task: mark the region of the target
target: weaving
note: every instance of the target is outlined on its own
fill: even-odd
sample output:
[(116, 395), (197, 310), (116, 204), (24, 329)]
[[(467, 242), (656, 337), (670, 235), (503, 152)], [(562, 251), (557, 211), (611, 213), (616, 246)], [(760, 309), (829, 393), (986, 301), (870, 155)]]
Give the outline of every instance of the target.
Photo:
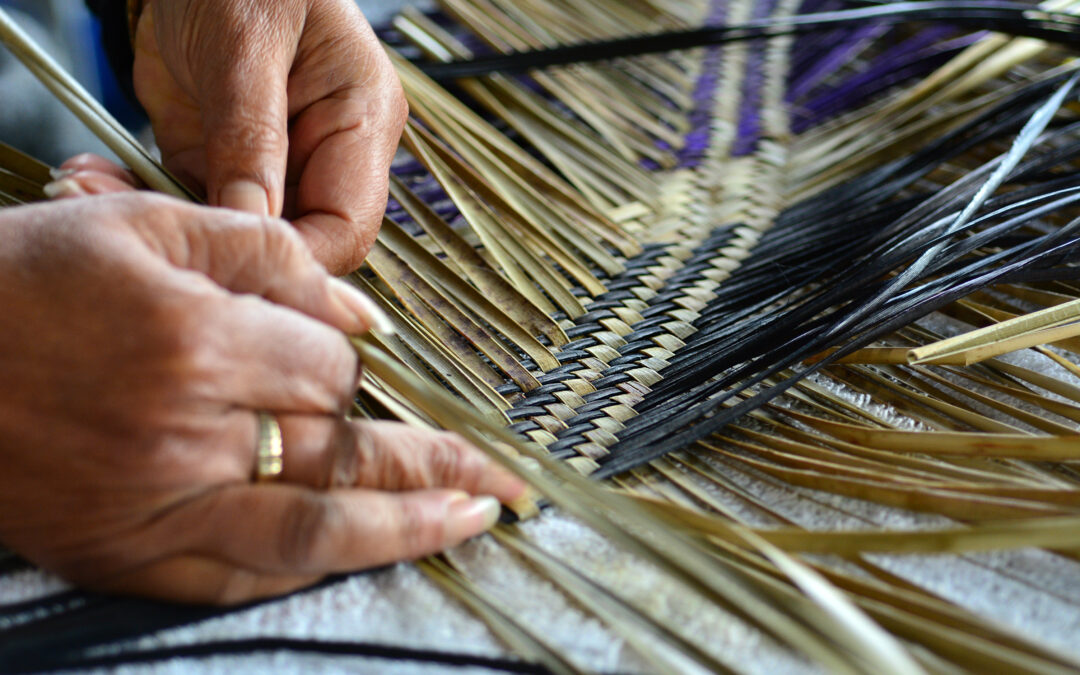
[[(828, 0), (593, 0), (442, 0), (440, 14), (405, 13), (385, 32), (413, 112), (395, 168), (385, 223), (365, 266), (348, 278), (389, 312), (398, 334), (355, 341), (368, 370), (354, 414), (460, 431), (516, 467), (546, 499), (657, 568), (698, 597), (829, 672), (1065, 672), (1080, 668), (1077, 646), (1026, 633), (922, 586), (879, 554), (952, 554), (1041, 549), (1038, 569), (1080, 580), (1080, 435), (1080, 302), (1079, 71), (1071, 56), (1075, 3), (902, 3), (853, 7)], [(0, 607), (0, 663), (27, 670), (175, 656), (93, 650), (152, 632), (221, 615), (222, 610), (171, 607), (64, 590)], [(486, 542), (511, 554), (623, 639), (649, 670), (743, 671), (714, 645), (689, 637), (660, 608), (625, 598), (546, 550), (513, 522), (536, 516), (525, 503)], [(487, 624), (516, 660), (473, 660), (349, 643), (221, 643), (190, 654), (292, 649), (503, 669), (588, 670), (507, 612), (452, 554), (418, 562), (419, 570)], [(41, 199), (48, 169), (13, 151), (4, 151), (0, 187), (5, 205)], [(841, 516), (839, 530), (807, 529), (791, 498)], [(1080, 595), (1060, 592), (1064, 626), (1080, 623)], [(691, 41), (688, 49), (618, 39), (657, 33)], [(9, 580), (29, 568), (12, 557), (0, 561)], [(1038, 574), (1012, 568), (1015, 577), (1034, 587)]]

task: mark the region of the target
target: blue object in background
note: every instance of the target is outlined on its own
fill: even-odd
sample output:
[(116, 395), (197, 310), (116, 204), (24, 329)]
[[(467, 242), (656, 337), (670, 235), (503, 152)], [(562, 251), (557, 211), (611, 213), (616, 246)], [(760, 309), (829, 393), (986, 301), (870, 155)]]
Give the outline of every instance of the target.
[(74, 0), (0, 0), (0, 6), (11, 8), (29, 15), (50, 32), (56, 43), (64, 47), (68, 53), (60, 56), (70, 63), (72, 74), (128, 128), (141, 128), (145, 122), (145, 116), (120, 90), (116, 77), (109, 65), (101, 41), (101, 32), (98, 20), (82, 3)]
[(128, 129), (136, 132), (148, 124), (148, 119), (136, 102), (129, 100), (127, 96), (121, 89), (115, 73), (109, 64), (101, 39), (101, 32), (98, 18), (89, 13), (86, 17), (89, 24), (89, 43), (93, 48), (93, 60), (97, 70), (96, 78), (100, 86), (99, 99), (111, 113)]
[[(96, 20), (79, 0), (0, 0), (0, 5), (63, 67), (73, 74), (91, 94), (103, 101), (129, 128), (140, 129), (143, 125), (134, 109), (120, 94), (102, 53)], [(31, 75), (29, 71), (0, 46), (0, 90), (5, 96), (5, 105), (0, 107), (0, 139), (53, 165), (81, 152), (94, 152), (112, 158), (111, 153)]]

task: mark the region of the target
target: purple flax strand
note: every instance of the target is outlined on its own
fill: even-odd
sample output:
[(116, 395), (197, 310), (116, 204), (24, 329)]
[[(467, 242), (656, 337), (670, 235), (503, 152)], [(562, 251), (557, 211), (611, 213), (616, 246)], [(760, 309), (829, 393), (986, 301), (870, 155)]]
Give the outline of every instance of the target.
[(798, 133), (865, 100), (869, 97), (940, 66), (958, 52), (979, 39), (979, 35), (969, 35), (941, 42), (943, 35), (936, 29), (928, 29), (931, 35), (921, 35), (904, 43), (875, 59), (870, 66), (841, 83), (824, 91), (817, 96), (796, 106), (797, 117), (792, 129)]
[[(765, 42), (755, 42), (750, 45), (742, 87), (742, 95), (737, 132), (732, 148), (731, 155), (736, 157), (748, 155), (754, 151), (761, 134), (761, 123), (760, 112), (762, 88), (766, 79), (764, 71), (766, 64), (765, 54), (769, 44)], [(751, 21), (757, 21), (767, 19), (776, 6), (776, 0), (761, 0), (754, 5)]]
[(826, 78), (850, 62), (867, 47), (868, 42), (879, 38), (888, 31), (890, 27), (880, 24), (868, 24), (859, 27), (852, 31), (846, 31), (846, 35), (833, 35), (836, 40), (832, 42), (833, 48), (827, 51), (823, 56), (819, 56), (810, 63), (800, 63), (790, 83), (786, 98), (788, 102), (796, 100), (809, 93)]
[[(706, 50), (700, 74), (693, 93), (693, 107), (689, 115), (690, 129), (685, 138), (685, 143), (678, 156), (679, 167), (694, 168), (700, 165), (710, 145), (712, 134), (712, 124), (713, 114), (723, 60), (723, 48), (713, 47)], [(727, 0), (714, 0), (707, 21), (708, 25), (723, 25), (727, 18)]]

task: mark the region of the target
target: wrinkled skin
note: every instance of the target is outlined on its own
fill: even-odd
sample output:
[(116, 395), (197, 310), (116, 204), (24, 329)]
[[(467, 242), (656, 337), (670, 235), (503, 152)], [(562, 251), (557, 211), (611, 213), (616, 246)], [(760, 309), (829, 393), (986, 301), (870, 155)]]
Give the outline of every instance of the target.
[(151, 0), (145, 7), (137, 27), (134, 78), (137, 96), (149, 115), (166, 166), (211, 204), (282, 217), (293, 223), (321, 263), (334, 274), (355, 270), (373, 245), (386, 203), (389, 168), (408, 112), (400, 84), (384, 50), (352, 0)]
[[(361, 333), (373, 324), (371, 306), (325, 272), (290, 225), (280, 220), (192, 205), (140, 192), (66, 200), (0, 212), (0, 307), (0, 541), (36, 563), (90, 588), (192, 602), (235, 603), (291, 591), (328, 574), (417, 557), (454, 545), (490, 526), (497, 512), (493, 496), (506, 502), (520, 497), (526, 488), (453, 435), (415, 431), (395, 424), (345, 422), (357, 376), (356, 358), (342, 332)], [(256, 410), (274, 413), (285, 437), (284, 475), (277, 483), (254, 483)]]

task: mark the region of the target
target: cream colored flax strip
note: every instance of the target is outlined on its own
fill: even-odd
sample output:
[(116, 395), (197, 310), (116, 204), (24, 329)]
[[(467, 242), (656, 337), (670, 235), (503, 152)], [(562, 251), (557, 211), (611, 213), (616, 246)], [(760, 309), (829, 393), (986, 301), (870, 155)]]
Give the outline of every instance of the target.
[(516, 654), (543, 665), (547, 670), (557, 675), (585, 675), (585, 671), (569, 661), (530, 630), (499, 609), (500, 602), (483, 591), (438, 557), (431, 557), (416, 563), (419, 569), (441, 588), (454, 597), (485, 622), (494, 634)]
[[(853, 658), (865, 669), (885, 673), (917, 673), (923, 671), (897, 642), (850, 608), (835, 606), (838, 596), (815, 594), (817, 610), (812, 631), (803, 621), (788, 614), (761, 595), (762, 591), (732, 570), (717, 565), (710, 556), (686, 539), (673, 535), (669, 529), (628, 500), (606, 492), (536, 448), (522, 443), (505, 429), (494, 427), (475, 417), (467, 407), (440, 390), (427, 387), (362, 338), (353, 340), (363, 365), (406, 396), (440, 424), (460, 434), (567, 511), (624, 549), (654, 564), (698, 592), (726, 606), (735, 606), (758, 626), (822, 664), (832, 672), (854, 672)], [(519, 454), (539, 461), (544, 473), (530, 471), (498, 447), (509, 447)]]
[(958, 336), (910, 350), (907, 357), (910, 364), (936, 363), (937, 359), (962, 356), (966, 366), (1007, 352), (1080, 335), (1080, 300), (1074, 300), (1030, 314), (1022, 316)]
[[(675, 628), (654, 617), (648, 612), (625, 601), (610, 589), (603, 587), (533, 543), (516, 528), (501, 526), (491, 533), (498, 542), (514, 551), (576, 601), (612, 628), (660, 672), (675, 672), (680, 661), (690, 658), (714, 673), (733, 673), (737, 672), (676, 632)], [(675, 647), (683, 658), (674, 663), (664, 651), (656, 649), (652, 639), (641, 639), (647, 635)]]

